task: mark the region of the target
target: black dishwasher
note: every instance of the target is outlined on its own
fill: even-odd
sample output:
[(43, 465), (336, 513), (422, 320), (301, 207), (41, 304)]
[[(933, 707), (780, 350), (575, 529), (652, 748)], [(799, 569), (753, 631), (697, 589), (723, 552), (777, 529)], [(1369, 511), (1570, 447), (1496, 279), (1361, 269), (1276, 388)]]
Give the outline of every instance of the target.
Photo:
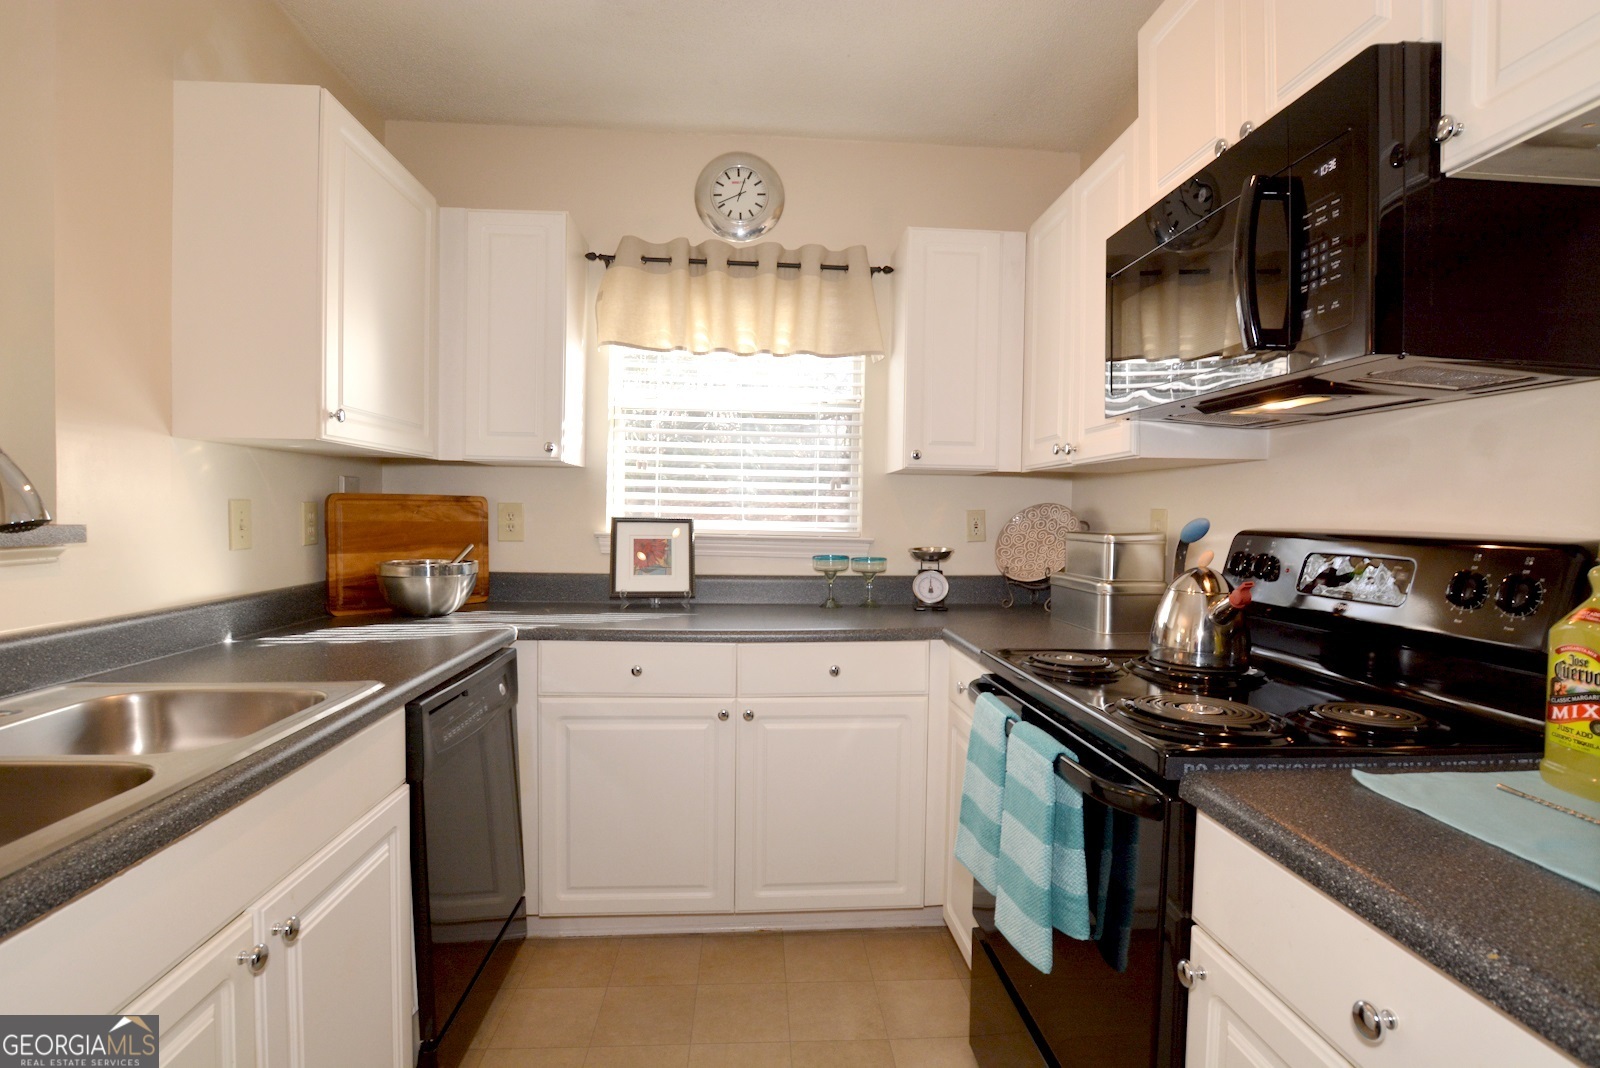
[(518, 943), (527, 934), (515, 718), (517, 694), (515, 650), (505, 649), (407, 705), (407, 779), (411, 789), (411, 851), (421, 1066), (447, 1068), (459, 1062), (508, 971)]

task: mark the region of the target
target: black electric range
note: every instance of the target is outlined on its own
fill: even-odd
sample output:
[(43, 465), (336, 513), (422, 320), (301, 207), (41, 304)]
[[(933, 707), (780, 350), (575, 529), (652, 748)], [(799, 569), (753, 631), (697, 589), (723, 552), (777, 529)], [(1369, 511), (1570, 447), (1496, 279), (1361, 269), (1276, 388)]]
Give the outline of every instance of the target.
[(977, 885), (971, 1042), (980, 1065), (1182, 1065), (1185, 997), (1176, 965), (1187, 955), (1195, 812), (1178, 797), (1178, 780), (1191, 771), (1381, 765), (1394, 768), (1534, 764), (1542, 748), (1544, 634), (1582, 595), (1582, 578), (1595, 557), (1590, 546), (1510, 541), (1483, 542), (1427, 537), (1246, 531), (1236, 536), (1226, 559), (1226, 577), (1255, 583), (1249, 610), (1250, 666), (1242, 672), (1173, 671), (1147, 659), (1143, 650), (1009, 649), (985, 651), (988, 674), (975, 684), (1063, 743), (1073, 758), (1057, 760), (1057, 773), (1084, 794), (1085, 812), (1128, 837), (1130, 910), (1117, 952), (1056, 934), (1056, 969), (1044, 976), (1021, 958), (994, 927), (991, 894)]

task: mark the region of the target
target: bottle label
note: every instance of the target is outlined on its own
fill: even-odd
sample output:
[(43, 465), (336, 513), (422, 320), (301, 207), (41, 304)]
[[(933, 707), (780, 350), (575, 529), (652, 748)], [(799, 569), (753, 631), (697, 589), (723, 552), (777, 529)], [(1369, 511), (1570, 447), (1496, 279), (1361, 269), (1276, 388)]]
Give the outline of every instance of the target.
[(1600, 692), (1600, 653), (1584, 645), (1562, 644), (1552, 651), (1547, 712), (1547, 740), (1578, 753), (1600, 758)]

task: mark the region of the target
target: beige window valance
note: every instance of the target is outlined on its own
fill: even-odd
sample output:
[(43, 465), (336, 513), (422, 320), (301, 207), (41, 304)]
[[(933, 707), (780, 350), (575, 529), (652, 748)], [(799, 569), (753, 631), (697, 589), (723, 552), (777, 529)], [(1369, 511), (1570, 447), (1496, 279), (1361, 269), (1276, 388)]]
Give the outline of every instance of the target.
[[(772, 242), (741, 248), (715, 240), (691, 246), (686, 238), (655, 245), (635, 237), (623, 237), (600, 288), (597, 303), (598, 342), (657, 351), (804, 354), (823, 356), (883, 355), (884, 349), (866, 249), (862, 245), (835, 252), (813, 244), (792, 251)], [(757, 261), (754, 267), (729, 267), (728, 260)], [(848, 270), (823, 270), (823, 264), (849, 266)], [(644, 262), (644, 257), (670, 259), (670, 263)]]

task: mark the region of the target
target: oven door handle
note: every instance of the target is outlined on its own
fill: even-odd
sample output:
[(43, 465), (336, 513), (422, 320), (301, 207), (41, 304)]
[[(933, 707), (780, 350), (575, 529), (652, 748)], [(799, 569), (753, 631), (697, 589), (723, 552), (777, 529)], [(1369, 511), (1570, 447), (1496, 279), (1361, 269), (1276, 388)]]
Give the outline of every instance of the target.
[[(1112, 781), (1096, 774), (1062, 754), (1057, 757), (1054, 766), (1055, 773), (1076, 790), (1108, 807), (1144, 819), (1159, 821), (1164, 818), (1167, 799), (1159, 793)], [(977, 679), (968, 688), (980, 695), (991, 695), (1020, 716), (1024, 708), (1023, 703), (985, 679)]]

